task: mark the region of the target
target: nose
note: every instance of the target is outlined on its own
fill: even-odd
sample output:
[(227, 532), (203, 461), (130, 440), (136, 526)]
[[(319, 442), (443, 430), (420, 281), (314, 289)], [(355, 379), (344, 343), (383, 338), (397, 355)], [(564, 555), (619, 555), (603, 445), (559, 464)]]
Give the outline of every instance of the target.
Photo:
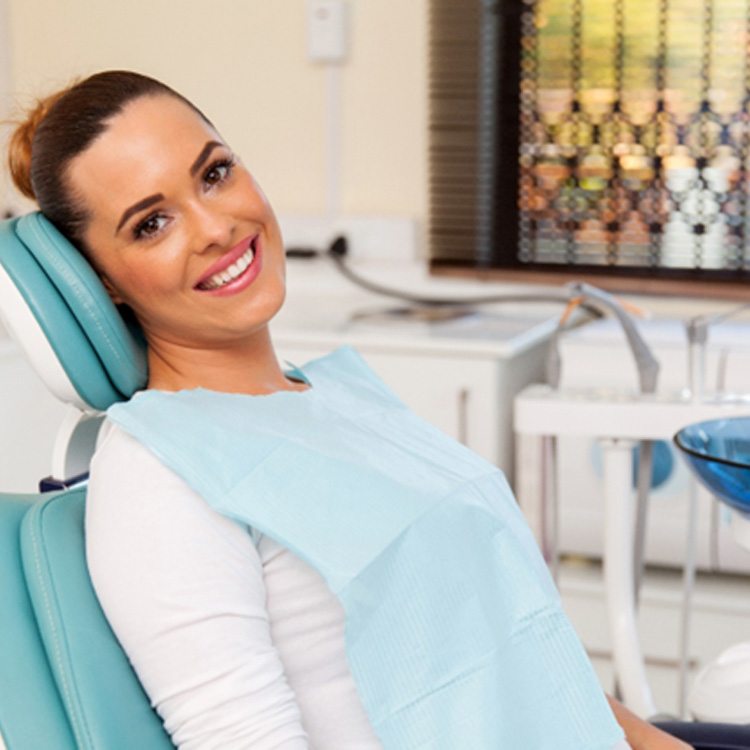
[(197, 200), (190, 210), (190, 228), (195, 247), (200, 252), (204, 252), (214, 247), (227, 248), (232, 240), (235, 222), (232, 216), (215, 205)]

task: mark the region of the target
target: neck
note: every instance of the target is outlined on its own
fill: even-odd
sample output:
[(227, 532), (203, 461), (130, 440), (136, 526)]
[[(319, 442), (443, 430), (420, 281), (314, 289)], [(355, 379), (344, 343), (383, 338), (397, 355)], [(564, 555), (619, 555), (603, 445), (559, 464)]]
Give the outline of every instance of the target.
[(307, 386), (289, 380), (278, 363), (267, 326), (244, 342), (209, 348), (159, 340), (149, 340), (148, 356), (149, 372), (148, 388), (171, 391), (201, 387), (222, 392), (260, 395), (282, 390), (302, 390)]

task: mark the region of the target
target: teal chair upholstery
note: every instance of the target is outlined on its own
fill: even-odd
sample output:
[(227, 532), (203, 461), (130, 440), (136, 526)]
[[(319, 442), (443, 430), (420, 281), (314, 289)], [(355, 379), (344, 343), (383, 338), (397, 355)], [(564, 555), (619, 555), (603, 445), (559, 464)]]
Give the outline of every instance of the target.
[(0, 606), (0, 733), (9, 749), (56, 748), (63, 750), (76, 747), (71, 727), (68, 721), (57, 689), (36, 622), (22, 566), (20, 531), (22, 520), (36, 498), (32, 496), (5, 496), (0, 496)]
[(8, 750), (161, 750), (173, 746), (100, 609), (86, 569), (83, 526), (85, 493), (84, 487), (45, 495), (0, 495), (0, 695), (0, 731)]

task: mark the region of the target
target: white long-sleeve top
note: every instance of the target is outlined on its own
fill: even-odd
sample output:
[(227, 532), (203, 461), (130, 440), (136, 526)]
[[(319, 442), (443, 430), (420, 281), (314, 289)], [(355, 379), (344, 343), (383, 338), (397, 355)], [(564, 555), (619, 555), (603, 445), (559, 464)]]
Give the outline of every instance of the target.
[(373, 750), (380, 747), (360, 701), (345, 655), (343, 609), (319, 574), (286, 549), (264, 536), (253, 537), (247, 528), (215, 512), (181, 478), (161, 464), (146, 448), (116, 426), (106, 425), (108, 430), (92, 462), (86, 509), (86, 545), (89, 570), (102, 608), (175, 745), (190, 750), (251, 748), (255, 750)]

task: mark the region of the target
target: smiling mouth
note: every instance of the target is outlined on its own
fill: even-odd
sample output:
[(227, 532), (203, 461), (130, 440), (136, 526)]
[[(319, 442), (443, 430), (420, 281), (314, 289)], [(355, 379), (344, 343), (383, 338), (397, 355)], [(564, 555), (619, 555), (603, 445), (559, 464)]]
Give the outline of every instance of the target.
[(251, 241), (247, 250), (236, 260), (226, 268), (214, 274), (197, 284), (195, 289), (206, 291), (219, 289), (238, 279), (252, 264), (255, 258), (258, 236), (256, 235)]

